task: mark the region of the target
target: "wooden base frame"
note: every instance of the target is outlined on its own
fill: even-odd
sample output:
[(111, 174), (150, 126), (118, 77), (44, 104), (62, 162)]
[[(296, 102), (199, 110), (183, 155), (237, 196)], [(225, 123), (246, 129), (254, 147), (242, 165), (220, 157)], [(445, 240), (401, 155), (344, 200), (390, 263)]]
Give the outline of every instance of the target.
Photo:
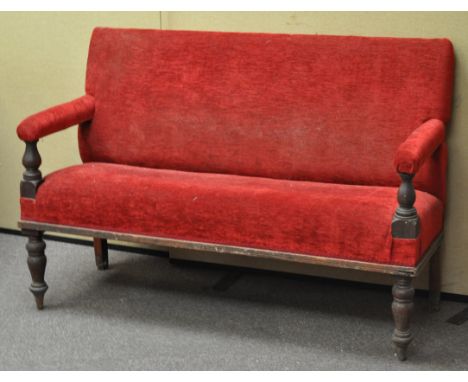
[(315, 265), (388, 274), (395, 276), (395, 283), (393, 289), (393, 297), (392, 310), (395, 323), (395, 327), (392, 339), (395, 349), (395, 355), (401, 360), (406, 360), (408, 346), (412, 339), (412, 334), (409, 327), (410, 315), (413, 308), (413, 301), (414, 291), (411, 280), (419, 274), (431, 260), (431, 275), (430, 280), (431, 302), (437, 306), (440, 298), (440, 262), (438, 252), (442, 239), (442, 233), (437, 237), (417, 265), (413, 267), (330, 258), (285, 252), (206, 243), (107, 231), (29, 221), (21, 221), (17, 224), (29, 238), (28, 246), (30, 268), (33, 281), (31, 289), (36, 298), (37, 308), (42, 309), (43, 297), (48, 285), (44, 282), (45, 260), (42, 232), (47, 231), (93, 237), (97, 269), (101, 270), (108, 268), (108, 260), (107, 239), (155, 245), (162, 248), (221, 253), (227, 253), (238, 256), (281, 260), (286, 262), (305, 263)]
[(206, 251), (220, 253), (229, 253), (234, 255), (273, 259), (324, 266), (350, 269), (357, 270), (412, 277), (416, 277), (426, 265), (432, 256), (440, 246), (442, 239), (442, 234), (436, 238), (419, 263), (415, 267), (384, 264), (334, 258), (328, 258), (317, 256), (287, 252), (275, 251), (227, 245), (215, 244), (149, 236), (124, 233), (52, 224), (39, 222), (25, 221), (19, 221), (18, 226), (23, 230), (34, 230), (64, 233), (103, 239), (124, 241), (137, 243), (154, 245), (162, 248), (173, 249), (186, 249), (196, 251)]

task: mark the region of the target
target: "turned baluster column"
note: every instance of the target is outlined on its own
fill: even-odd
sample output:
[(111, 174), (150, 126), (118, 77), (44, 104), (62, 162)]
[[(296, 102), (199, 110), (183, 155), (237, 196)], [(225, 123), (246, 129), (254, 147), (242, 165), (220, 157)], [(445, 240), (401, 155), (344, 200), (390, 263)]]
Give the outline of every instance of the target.
[[(395, 354), (401, 362), (407, 358), (407, 349), (413, 338), (410, 328), (410, 317), (413, 309), (414, 289), (412, 285), (412, 277), (403, 275), (397, 276), (392, 290), (393, 298), (392, 309), (395, 326), (392, 339), (395, 349)], [(407, 239), (415, 239), (419, 236), (420, 224), (419, 218), (414, 204), (416, 199), (416, 194), (412, 181), (414, 174), (399, 173), (402, 181), (399, 188), (397, 197), (399, 205), (396, 209), (392, 221), (392, 235), (394, 238)]]
[(410, 277), (401, 276), (397, 278), (392, 290), (393, 297), (392, 310), (395, 324), (395, 328), (393, 334), (392, 339), (395, 349), (395, 355), (402, 361), (406, 360), (408, 347), (413, 338), (410, 328), (410, 318), (414, 305), (413, 301), (414, 295), (414, 289), (412, 286), (412, 278)]
[(21, 197), (31, 198), (35, 198), (37, 189), (42, 181), (42, 175), (38, 167), (41, 165), (41, 158), (39, 153), (37, 149), (37, 141), (31, 141), (29, 142), (25, 142), (26, 146), (25, 152), (22, 159), (23, 166), (26, 168), (23, 174), (23, 178), (20, 185), (20, 193)]
[(45, 254), (45, 249), (46, 245), (43, 239), (43, 233), (39, 231), (29, 230), (23, 230), (23, 233), (28, 236), (28, 240), (26, 247), (28, 254), (27, 264), (32, 278), (32, 282), (29, 289), (35, 297), (36, 305), (39, 310), (43, 309), (43, 305), (44, 295), (48, 288), (48, 287), (44, 279), (46, 264), (47, 260)]
[(416, 199), (416, 193), (412, 181), (414, 174), (399, 173), (402, 181), (398, 191), (397, 199), (399, 204), (394, 214), (392, 222), (392, 233), (393, 237), (404, 238), (417, 238), (419, 234), (419, 218), (416, 209), (413, 207)]
[[(45, 249), (46, 245), (43, 239), (43, 232), (34, 230), (23, 230), (23, 234), (29, 237), (26, 246), (28, 254), (27, 263), (31, 275), (32, 281), (29, 289), (34, 296), (36, 303), (37, 309), (43, 309), (43, 305), (44, 295), (48, 288), (44, 278), (47, 259), (45, 255)], [(37, 190), (43, 179), (39, 167), (41, 164), (41, 158), (37, 148), (37, 141), (25, 142), (26, 146), (25, 152), (22, 159), (22, 162), (25, 168), (20, 186), (20, 196), (26, 198), (35, 198)]]

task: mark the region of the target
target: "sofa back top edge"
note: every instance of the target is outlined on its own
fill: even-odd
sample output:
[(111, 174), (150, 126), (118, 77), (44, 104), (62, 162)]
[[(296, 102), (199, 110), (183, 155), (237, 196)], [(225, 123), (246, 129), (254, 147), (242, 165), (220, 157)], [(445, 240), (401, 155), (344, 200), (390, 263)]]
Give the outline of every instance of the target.
[[(266, 177), (394, 186), (400, 182), (392, 164), (396, 147), (426, 119), (435, 118), (448, 122), (451, 114), (454, 61), (453, 46), (448, 39), (406, 38), (229, 32), (186, 31), (112, 28), (95, 28), (91, 39), (85, 91), (96, 98), (96, 115), (91, 126), (80, 128), (79, 143), (83, 161), (102, 161), (192, 171), (230, 173)], [(443, 159), (431, 161), (414, 180), (419, 188), (437, 195), (444, 170)]]

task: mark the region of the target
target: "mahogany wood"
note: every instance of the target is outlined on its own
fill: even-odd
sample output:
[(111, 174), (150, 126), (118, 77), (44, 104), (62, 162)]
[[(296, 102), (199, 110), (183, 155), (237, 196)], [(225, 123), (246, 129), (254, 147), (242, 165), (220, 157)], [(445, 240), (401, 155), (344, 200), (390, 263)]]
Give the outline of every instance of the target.
[(414, 305), (413, 301), (414, 295), (414, 289), (412, 285), (412, 277), (397, 276), (392, 290), (393, 298), (392, 309), (395, 326), (392, 338), (395, 350), (395, 354), (401, 362), (407, 359), (407, 349), (413, 337), (410, 327), (410, 318)]
[(99, 270), (103, 270), (108, 269), (108, 244), (106, 239), (102, 238), (94, 237), (93, 242), (94, 246), (95, 256), (96, 265)]
[(396, 209), (392, 222), (392, 236), (400, 238), (416, 238), (419, 234), (419, 230), (420, 226), (419, 222), (419, 218), (416, 210), (413, 206), (416, 198), (415, 190), (412, 181), (414, 174), (399, 173), (402, 181), (398, 191), (397, 197), (399, 205)]
[(38, 167), (41, 165), (41, 158), (37, 148), (37, 141), (30, 141), (32, 142), (25, 141), (26, 146), (22, 161), (25, 170), (23, 174), (23, 178), (20, 184), (20, 193), (21, 197), (31, 198), (35, 198), (36, 192), (38, 188), (42, 181), (42, 175)]
[(20, 221), (18, 224), (21, 229), (31, 229), (72, 234), (91, 237), (140, 243), (149, 244), (168, 249), (174, 248), (191, 250), (196, 251), (206, 251), (220, 253), (228, 253), (234, 255), (273, 259), (285, 261), (359, 270), (373, 272), (414, 277), (418, 275), (439, 246), (442, 239), (442, 234), (437, 237), (418, 264), (414, 267), (365, 262), (361, 261), (331, 258), (309, 255), (259, 249), (216, 244), (189, 241), (116, 232), (99, 230), (29, 221)]
[(28, 236), (28, 240), (26, 247), (28, 254), (27, 262), (30, 272), (32, 278), (32, 282), (29, 288), (35, 298), (37, 309), (41, 310), (43, 307), (44, 295), (48, 288), (48, 287), (44, 279), (46, 264), (47, 260), (45, 254), (45, 249), (46, 245), (43, 239), (43, 232), (41, 231), (24, 229), (23, 233)]
[(429, 297), (431, 309), (434, 311), (440, 311), (441, 282), (441, 251), (440, 246), (439, 248), (432, 257), (430, 261), (429, 284)]

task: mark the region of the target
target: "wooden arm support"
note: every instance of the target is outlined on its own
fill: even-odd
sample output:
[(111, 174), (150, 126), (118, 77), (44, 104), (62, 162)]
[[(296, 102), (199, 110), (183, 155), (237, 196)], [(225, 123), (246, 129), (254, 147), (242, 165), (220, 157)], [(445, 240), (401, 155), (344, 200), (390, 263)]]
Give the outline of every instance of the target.
[(41, 158), (37, 148), (37, 141), (26, 141), (26, 148), (22, 160), (23, 165), (25, 168), (20, 186), (20, 193), (21, 197), (30, 198), (35, 198), (37, 190), (43, 179), (39, 167), (41, 164)]
[(412, 180), (415, 174), (400, 173), (400, 175), (402, 182), (399, 188), (397, 197), (399, 204), (394, 214), (392, 221), (392, 236), (399, 238), (414, 238), (418, 237), (420, 228), (420, 222), (414, 203), (416, 199), (416, 195)]

